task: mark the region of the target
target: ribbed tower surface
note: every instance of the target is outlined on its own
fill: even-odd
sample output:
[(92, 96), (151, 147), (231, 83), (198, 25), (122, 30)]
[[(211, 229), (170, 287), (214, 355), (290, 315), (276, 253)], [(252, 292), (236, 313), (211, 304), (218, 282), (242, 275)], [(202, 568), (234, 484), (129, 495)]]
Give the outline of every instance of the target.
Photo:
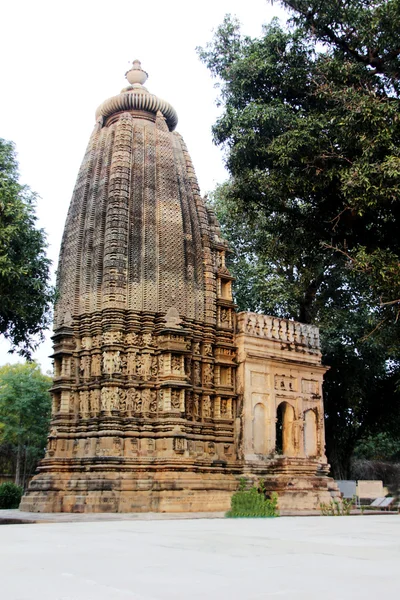
[(237, 466), (234, 421), (237, 409), (234, 386), (235, 354), (233, 339), (234, 307), (231, 294), (231, 278), (225, 266), (226, 243), (222, 240), (215, 217), (201, 196), (192, 164), (182, 137), (174, 131), (178, 116), (168, 103), (149, 93), (142, 85), (148, 77), (136, 60), (127, 75), (130, 85), (118, 95), (105, 101), (96, 112), (97, 121), (78, 175), (67, 218), (60, 253), (54, 328), (54, 378), (52, 423), (47, 453), (20, 507), (25, 510), (56, 511), (221, 510), (227, 508)]

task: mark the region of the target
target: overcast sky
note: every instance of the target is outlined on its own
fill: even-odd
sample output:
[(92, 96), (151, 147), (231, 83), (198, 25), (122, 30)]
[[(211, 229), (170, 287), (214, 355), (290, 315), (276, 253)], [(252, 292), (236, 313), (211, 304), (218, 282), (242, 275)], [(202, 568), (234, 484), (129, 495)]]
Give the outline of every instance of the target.
[[(274, 15), (283, 16), (282, 10), (267, 0), (204, 0), (196, 2), (178, 0), (143, 2), (120, 0), (70, 0), (64, 3), (41, 0), (12, 1), (2, 5), (0, 46), (1, 68), (0, 137), (14, 141), (17, 148), (22, 183), (26, 183), (41, 196), (36, 207), (40, 225), (47, 233), (49, 246), (48, 253), (55, 271), (64, 223), (77, 173), (94, 124), (95, 109), (107, 98), (116, 94), (127, 85), (124, 75), (133, 60), (138, 58), (149, 75), (146, 88), (171, 103), (178, 113), (178, 131), (183, 135), (193, 160), (202, 193), (210, 191), (226, 178), (222, 152), (212, 144), (211, 127), (217, 116), (215, 84), (206, 68), (198, 59), (195, 49), (211, 40), (212, 32), (229, 12), (240, 19), (244, 33), (254, 36), (260, 35), (263, 23), (269, 22)], [(50, 368), (51, 343), (48, 339), (39, 349), (35, 356), (45, 370)], [(22, 360), (7, 353), (8, 345), (3, 340), (0, 344), (0, 364)]]

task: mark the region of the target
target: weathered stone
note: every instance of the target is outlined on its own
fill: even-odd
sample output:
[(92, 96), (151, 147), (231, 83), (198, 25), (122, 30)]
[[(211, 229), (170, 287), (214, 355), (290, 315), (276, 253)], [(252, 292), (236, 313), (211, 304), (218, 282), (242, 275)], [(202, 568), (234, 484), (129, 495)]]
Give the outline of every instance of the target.
[[(326, 475), (328, 469), (324, 452), (321, 361), (317, 328), (254, 314), (235, 314), (230, 275), (224, 261), (228, 247), (221, 235), (215, 215), (200, 195), (191, 160), (181, 136), (173, 131), (178, 120), (172, 106), (150, 94), (143, 86), (147, 76), (137, 60), (127, 75), (131, 85), (101, 105), (97, 112), (97, 122), (79, 173), (66, 222), (60, 255), (54, 329), (54, 375), (52, 421), (47, 452), (22, 502), (22, 510), (95, 512), (182, 511), (225, 511), (241, 475), (265, 478), (267, 490), (278, 490), (281, 508), (312, 508), (336, 491)], [(277, 411), (283, 409), (283, 455), (278, 455), (275, 437)]]

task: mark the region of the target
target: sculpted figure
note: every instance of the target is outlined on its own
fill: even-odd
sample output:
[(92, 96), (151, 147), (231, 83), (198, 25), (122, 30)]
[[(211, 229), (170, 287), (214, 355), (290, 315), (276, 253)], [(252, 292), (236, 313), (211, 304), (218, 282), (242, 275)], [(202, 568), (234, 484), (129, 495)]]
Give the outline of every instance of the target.
[(126, 412), (127, 408), (126, 393), (124, 390), (120, 390), (119, 406), (119, 410), (122, 412)]
[(193, 409), (193, 413), (196, 418), (199, 418), (200, 414), (200, 397), (198, 394), (194, 394)]
[(110, 388), (102, 388), (101, 393), (101, 410), (107, 412), (111, 411), (111, 392)]
[(119, 388), (111, 388), (110, 399), (110, 410), (119, 410)]
[(193, 403), (193, 396), (191, 392), (186, 392), (186, 396), (185, 400), (186, 408), (185, 406), (186, 414), (189, 416), (193, 416), (193, 408), (194, 410)]
[(153, 356), (151, 362), (151, 369), (150, 371), (151, 377), (156, 377), (158, 373), (158, 358), (157, 356)]
[(229, 325), (230, 323), (230, 312), (228, 309), (224, 308), (222, 308), (221, 311), (220, 316), (221, 314), (221, 323), (224, 324)]
[(155, 390), (151, 390), (150, 395), (150, 399), (149, 410), (154, 413), (157, 412), (157, 391)]
[(172, 390), (171, 395), (171, 408), (174, 410), (180, 410), (180, 391), (176, 390)]
[(103, 354), (103, 372), (106, 374), (110, 374), (112, 373), (113, 365), (113, 353), (104, 351)]
[(139, 339), (138, 341), (138, 336), (136, 333), (132, 332), (127, 334), (125, 340), (127, 345), (138, 345)]
[(171, 365), (172, 371), (174, 371), (180, 373), (181, 369), (181, 360), (180, 356), (173, 355), (171, 361)]
[(221, 416), (226, 416), (228, 412), (228, 400), (224, 398), (224, 399), (221, 400)]
[(144, 354), (143, 357), (143, 374), (146, 379), (148, 379), (150, 375), (152, 362), (152, 355), (150, 354)]
[(121, 362), (120, 366), (120, 370), (123, 375), (126, 375), (127, 373), (127, 358), (125, 355), (121, 355), (123, 356), (120, 356)]
[(118, 331), (108, 331), (103, 333), (103, 340), (104, 344), (110, 344), (117, 343), (121, 342), (122, 338), (122, 332)]
[(141, 392), (138, 390), (135, 391), (134, 406), (134, 412), (141, 412), (142, 410), (142, 403)]
[(97, 390), (91, 390), (90, 395), (90, 412), (93, 414), (97, 415), (99, 411), (100, 407), (100, 390), (96, 389)]
[(145, 346), (151, 346), (152, 344), (152, 334), (150, 333), (144, 333), (142, 336), (142, 344)]
[(205, 344), (204, 345), (204, 354), (207, 356), (212, 356), (213, 353), (212, 344), (207, 343)]
[(201, 385), (201, 370), (200, 363), (197, 361), (196, 360), (193, 364), (194, 384), (194, 385), (199, 386)]
[(92, 342), (91, 337), (86, 337), (83, 337), (81, 341), (81, 345), (82, 349), (90, 349), (92, 345)]
[(149, 411), (150, 397), (150, 390), (148, 389), (143, 389), (142, 392), (142, 410), (143, 412), (147, 412)]
[(136, 374), (140, 377), (144, 377), (145, 373), (145, 360), (143, 355), (139, 355), (136, 359)]
[(97, 336), (93, 336), (92, 341), (92, 347), (95, 348), (100, 348), (102, 343), (102, 336), (100, 335), (95, 335)]
[(101, 356), (98, 354), (96, 354), (92, 356), (91, 367), (91, 375), (95, 377), (99, 377), (101, 374)]
[(203, 417), (207, 418), (211, 418), (211, 403), (210, 396), (204, 396), (203, 399)]
[(212, 384), (213, 382), (213, 376), (214, 370), (213, 365), (212, 365), (208, 363), (204, 365), (203, 376), (204, 385), (208, 386)]
[(118, 351), (114, 353), (113, 354), (113, 363), (112, 365), (113, 369), (113, 373), (117, 373), (121, 371), (121, 361), (120, 352)]
[(175, 451), (180, 452), (184, 451), (185, 447), (185, 442), (184, 438), (180, 438), (174, 438), (174, 447)]
[(134, 410), (134, 406), (136, 394), (136, 392), (135, 388), (130, 388), (127, 390), (126, 397), (126, 409), (128, 412), (132, 412)]
[(90, 361), (90, 356), (82, 356), (80, 360), (80, 374), (82, 378), (87, 379), (90, 377), (90, 365), (91, 359)]
[(79, 410), (81, 414), (84, 414), (89, 412), (89, 404), (88, 391), (82, 391), (79, 393), (80, 405)]
[(136, 357), (137, 353), (135, 351), (131, 352), (128, 352), (127, 357), (127, 374), (131, 376), (136, 374)]

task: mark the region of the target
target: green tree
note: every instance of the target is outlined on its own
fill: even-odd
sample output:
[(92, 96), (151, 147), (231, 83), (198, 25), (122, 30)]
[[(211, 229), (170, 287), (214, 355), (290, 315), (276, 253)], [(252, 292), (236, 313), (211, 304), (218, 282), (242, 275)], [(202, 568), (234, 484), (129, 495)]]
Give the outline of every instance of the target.
[(19, 184), (18, 167), (14, 145), (0, 138), (0, 333), (11, 342), (12, 346), (22, 355), (29, 358), (32, 351), (42, 339), (42, 332), (49, 324), (52, 299), (52, 291), (49, 285), (49, 272), (50, 262), (46, 257), (46, 242), (44, 232), (36, 227), (35, 205), (36, 195), (26, 186)]
[[(367, 274), (383, 319), (397, 318), (400, 304), (399, 241), (396, 233), (400, 214), (400, 130), (399, 101), (394, 76), (387, 77), (332, 46), (322, 53), (317, 50), (318, 37), (313, 38), (302, 28), (284, 32), (276, 21), (265, 28), (263, 37), (255, 40), (240, 36), (239, 25), (232, 19), (226, 18), (209, 47), (199, 53), (214, 75), (219, 78), (220, 98), (224, 111), (214, 127), (214, 140), (226, 149), (226, 164), (232, 176), (231, 185), (232, 194), (246, 203), (246, 210), (262, 206), (266, 217), (272, 219), (281, 236), (306, 237), (322, 258), (330, 260), (333, 252), (344, 258), (354, 271)], [(342, 3), (326, 2), (323, 6)], [(348, 24), (353, 31), (357, 24)]]
[[(258, 310), (319, 325), (321, 329), (324, 360), (331, 368), (326, 377), (325, 393), (327, 444), (328, 454), (336, 476), (346, 475), (352, 450), (357, 439), (371, 431), (399, 423), (399, 405), (395, 389), (398, 378), (399, 340), (398, 326), (400, 289), (398, 228), (400, 220), (400, 128), (396, 68), (379, 66), (379, 70), (318, 32), (318, 28), (296, 13), (297, 23), (284, 31), (276, 21), (265, 27), (262, 38), (253, 39), (240, 35), (239, 23), (228, 16), (216, 33), (213, 42), (200, 52), (201, 58), (219, 81), (222, 114), (213, 129), (215, 142), (225, 148), (230, 180), (216, 191), (214, 199), (225, 233), (236, 250), (231, 268), (237, 277), (236, 300), (242, 310)], [(336, 6), (352, 6), (341, 26), (348, 36), (374, 35), (380, 43), (385, 36), (374, 24), (373, 8), (366, 2), (318, 2), (318, 18)], [(349, 39), (349, 47), (365, 51), (364, 46)], [(400, 30), (392, 28), (392, 48)]]
[(48, 390), (51, 384), (51, 378), (41, 373), (40, 366), (32, 362), (22, 364), (6, 365), (0, 368), (0, 444), (7, 452), (11, 447), (15, 460), (15, 484), (24, 485), (26, 476), (30, 475), (37, 462), (44, 454), (51, 413), (51, 398)]

